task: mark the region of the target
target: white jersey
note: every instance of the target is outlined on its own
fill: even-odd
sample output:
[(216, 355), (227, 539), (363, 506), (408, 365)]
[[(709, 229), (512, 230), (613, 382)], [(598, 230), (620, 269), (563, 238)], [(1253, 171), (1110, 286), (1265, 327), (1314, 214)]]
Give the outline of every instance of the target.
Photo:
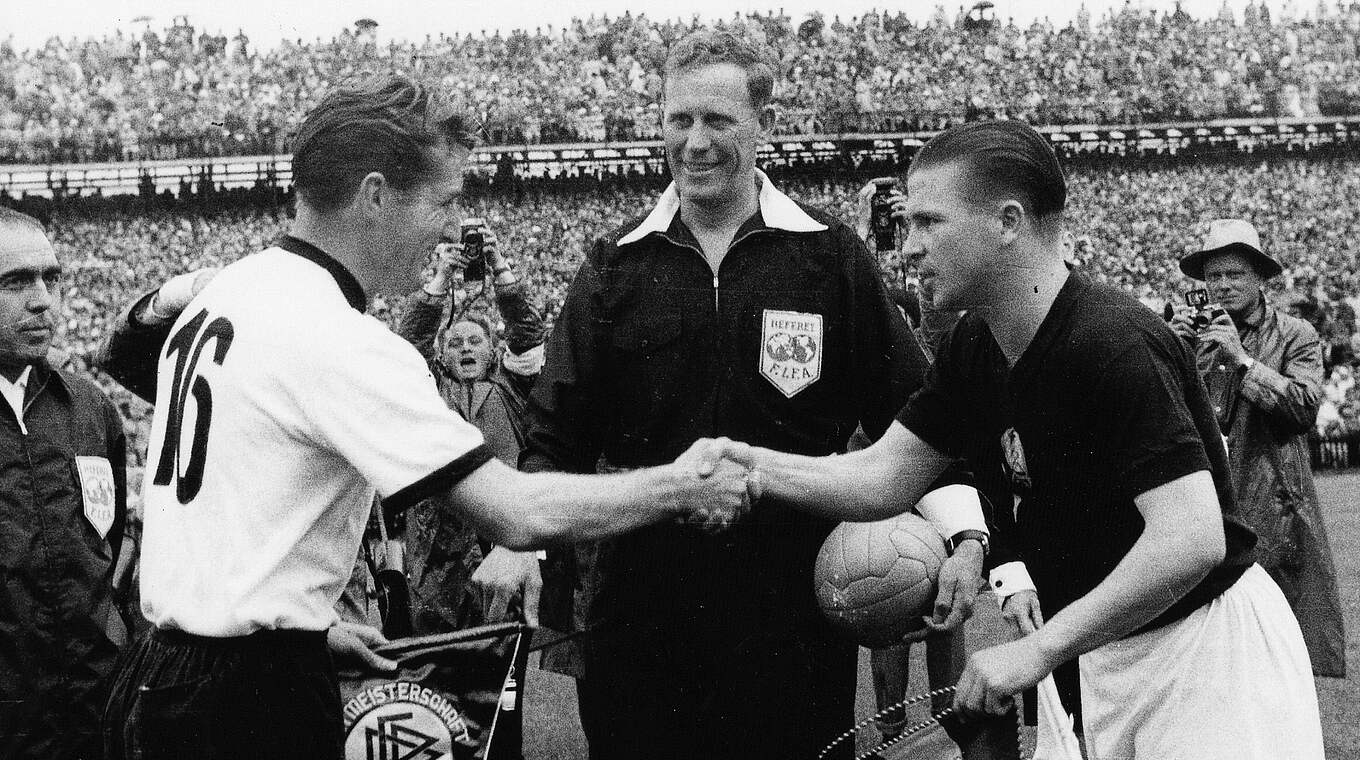
[(413, 346), (361, 311), (363, 297), (349, 273), (314, 247), (286, 237), (284, 243), (227, 266), (183, 311), (159, 355), (157, 396), (146, 469), (141, 587), (143, 612), (154, 625), (206, 636), (239, 636), (264, 628), (323, 630), (336, 620), (333, 608), (349, 578), (376, 491), (398, 509), (449, 486), (490, 459), (479, 431), (445, 406), (423, 359)]

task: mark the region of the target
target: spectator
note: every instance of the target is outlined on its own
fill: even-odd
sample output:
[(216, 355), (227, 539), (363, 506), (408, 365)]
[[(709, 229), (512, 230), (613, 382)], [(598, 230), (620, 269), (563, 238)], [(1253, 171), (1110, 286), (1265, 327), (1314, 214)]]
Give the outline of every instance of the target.
[(826, 24), (818, 13), (801, 22), (767, 13), (693, 25), (635, 15), (577, 18), (561, 32), (513, 30), (510, 34), (442, 36), (377, 46), (373, 29), (343, 30), (329, 40), (282, 40), (270, 47), (253, 46), (244, 35), (199, 34), (181, 20), (159, 35), (149, 29), (139, 42), (117, 31), (98, 40), (51, 40), (33, 50), (0, 49), (0, 160), (12, 162), (88, 161), (272, 153), (297, 125), (295, 115), (314, 103), (316, 94), (365, 70), (403, 71), (431, 78), (481, 109), (486, 133), (496, 144), (644, 139), (651, 134), (666, 47), (694, 27), (730, 28), (772, 47), (779, 64), (775, 107), (791, 115), (783, 129), (795, 135), (818, 131), (892, 131), (939, 128), (968, 117), (1007, 116), (1037, 123), (1133, 123), (1229, 117), (1360, 113), (1360, 58), (1354, 55), (1360, 10), (1319, 11), (1314, 18), (1269, 24), (1255, 11), (1238, 24), (1230, 18), (1195, 19), (1183, 12), (1159, 15), (1127, 5), (1093, 24), (1081, 12), (1063, 29), (1043, 20), (1022, 28), (1012, 23), (964, 24), (940, 14), (918, 25), (903, 14), (870, 13)]

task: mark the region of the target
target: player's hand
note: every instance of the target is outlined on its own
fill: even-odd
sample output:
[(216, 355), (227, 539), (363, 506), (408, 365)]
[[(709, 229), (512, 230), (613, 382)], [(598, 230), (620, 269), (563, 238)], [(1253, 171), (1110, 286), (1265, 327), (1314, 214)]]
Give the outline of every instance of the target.
[(754, 467), (752, 448), (747, 444), (722, 437), (713, 439), (707, 438), (696, 440), (687, 451), (676, 459), (676, 463), (690, 465), (695, 473), (701, 477), (707, 477), (713, 474), (724, 459), (741, 464), (749, 469)]
[(209, 267), (178, 275), (172, 278), (160, 287), (144, 309), (135, 317), (143, 324), (150, 326), (160, 325), (174, 321), (190, 302), (219, 272), (219, 268)]
[(723, 437), (713, 439), (701, 439), (692, 444), (690, 448), (676, 460), (677, 463), (691, 466), (697, 475), (704, 478), (710, 477), (724, 460), (737, 463), (748, 469), (747, 486), (747, 493), (750, 504), (754, 505), (760, 500), (762, 493), (761, 480), (755, 462), (754, 451), (750, 445)]
[(1249, 355), (1242, 344), (1237, 329), (1230, 316), (1225, 313), (1215, 318), (1199, 335), (1199, 341), (1218, 347), (1230, 356), (1237, 365), (1244, 364)]
[(373, 669), (386, 672), (396, 671), (399, 663), (382, 657), (370, 648), (390, 643), (378, 629), (362, 624), (346, 621), (338, 621), (327, 630), (327, 645), (331, 652), (340, 659), (356, 659)]
[(956, 687), (953, 706), (965, 716), (975, 716), (983, 714), (1003, 715), (1013, 703), (1013, 695), (1034, 686), (1058, 665), (1045, 659), (1036, 642), (1037, 636), (1027, 636), (1012, 642), (980, 650), (971, 655)]
[(1198, 335), (1193, 325), (1192, 318), (1193, 310), (1187, 307), (1181, 307), (1176, 309), (1168, 325), (1175, 334), (1184, 339), (1193, 343), (1198, 340)]
[(542, 583), (538, 560), (536, 552), (518, 552), (499, 546), (494, 546), (471, 576), (471, 584), (482, 593), (483, 605), (489, 623), (505, 619), (511, 601), (518, 596), (522, 601), (524, 622), (531, 627), (538, 627), (538, 612)]
[(1033, 590), (1024, 590), (1011, 595), (1003, 602), (1001, 611), (1003, 618), (1015, 626), (1019, 633), (1026, 635), (1034, 632), (1044, 625), (1044, 621), (1037, 593)]
[(980, 543), (976, 540), (964, 540), (956, 548), (955, 552), (943, 562), (939, 573), (937, 598), (934, 605), (933, 616), (925, 619), (926, 628), (934, 632), (954, 631), (971, 616), (978, 590), (985, 583), (982, 576), (984, 553)]
[(680, 481), (679, 508), (681, 521), (707, 532), (716, 532), (724, 529), (743, 517), (760, 494), (759, 475), (748, 466), (751, 456), (749, 446), (721, 438), (698, 440), (673, 463)]

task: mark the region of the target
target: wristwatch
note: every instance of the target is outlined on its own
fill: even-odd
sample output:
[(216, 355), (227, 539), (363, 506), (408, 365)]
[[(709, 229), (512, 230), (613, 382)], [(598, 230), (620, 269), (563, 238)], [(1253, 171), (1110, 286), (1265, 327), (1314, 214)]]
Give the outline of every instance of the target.
[(959, 544), (963, 541), (971, 539), (977, 540), (981, 545), (985, 558), (989, 551), (989, 537), (987, 533), (976, 529), (969, 529), (957, 532), (945, 541), (946, 547), (950, 554), (952, 555)]

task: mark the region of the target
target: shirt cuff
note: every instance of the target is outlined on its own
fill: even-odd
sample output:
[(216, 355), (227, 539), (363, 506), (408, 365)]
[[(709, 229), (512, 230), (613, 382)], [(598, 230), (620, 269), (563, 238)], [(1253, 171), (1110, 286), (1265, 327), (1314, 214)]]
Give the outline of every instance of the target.
[(1013, 561), (999, 565), (991, 570), (989, 574), (989, 590), (1003, 601), (1016, 593), (1023, 591), (1034, 591), (1036, 588), (1023, 562)]
[(507, 350), (503, 353), (502, 364), (508, 372), (522, 376), (530, 376), (540, 374), (545, 362), (545, 345), (541, 343), (520, 354), (515, 354)]
[(986, 524), (977, 490), (970, 486), (959, 484), (952, 484), (935, 489), (926, 494), (917, 504), (917, 511), (935, 527), (942, 537), (947, 539), (964, 530), (977, 530), (990, 535)]

